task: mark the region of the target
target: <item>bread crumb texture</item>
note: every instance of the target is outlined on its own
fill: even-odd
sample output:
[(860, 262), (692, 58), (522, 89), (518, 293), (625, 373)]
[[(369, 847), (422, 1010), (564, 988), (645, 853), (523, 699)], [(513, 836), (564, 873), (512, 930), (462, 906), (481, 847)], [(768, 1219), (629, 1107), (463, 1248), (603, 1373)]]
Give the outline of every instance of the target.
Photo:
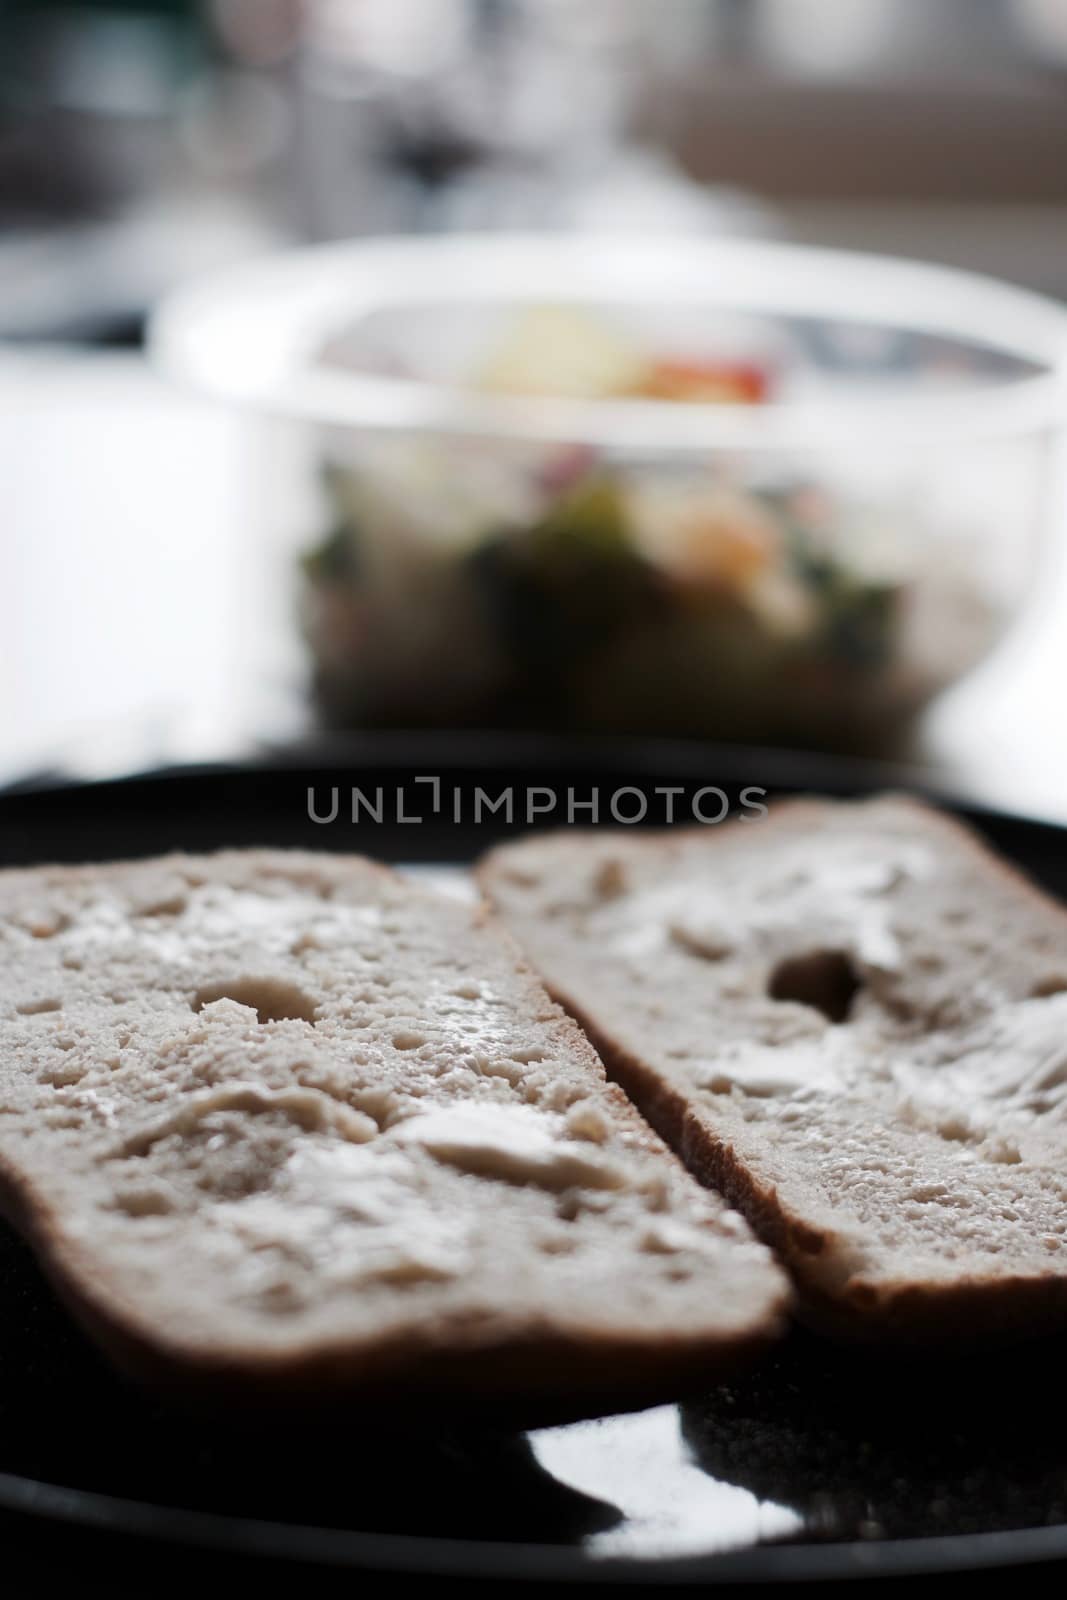
[(656, 1119), (703, 1170), (729, 1170), (772, 1237), (799, 1219), (808, 1246), (795, 1245), (793, 1264), (809, 1287), (861, 1303), (903, 1287), (931, 1291), (1067, 1276), (1067, 915), (950, 820), (905, 798), (883, 797), (857, 804), (802, 800), (780, 804), (769, 819), (654, 836), (558, 835), (506, 847), (489, 857), (481, 873), (489, 894), (553, 990), (584, 1018), (641, 1103), (669, 1108)]
[(0, 1166), (32, 1236), (75, 1299), (178, 1360), (280, 1363), (321, 1350), (400, 1352), (544, 1339), (660, 1350), (660, 1356), (744, 1339), (773, 1327), (785, 1293), (777, 1267), (726, 1205), (694, 1183), (605, 1076), (591, 1047), (523, 965), (513, 945), (461, 902), (440, 898), (362, 860), (257, 851), (89, 868), (0, 873), (0, 1016)]

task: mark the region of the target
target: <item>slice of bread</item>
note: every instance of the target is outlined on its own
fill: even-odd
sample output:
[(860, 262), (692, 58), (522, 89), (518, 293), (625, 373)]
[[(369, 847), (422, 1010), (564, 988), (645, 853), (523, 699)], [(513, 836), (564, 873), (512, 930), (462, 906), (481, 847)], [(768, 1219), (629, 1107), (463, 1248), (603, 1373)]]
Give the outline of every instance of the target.
[(433, 895), (362, 859), (250, 851), (96, 867), (6, 871), (0, 875), (2, 1046), (0, 1053), (0, 1190), (63, 1296), (116, 1358), (142, 1373), (246, 1396), (463, 1393), (610, 1399), (662, 1394), (716, 1375), (776, 1333), (790, 1292), (785, 1278), (737, 1215), (697, 1186), (613, 1085), (581, 1032), (548, 997), (504, 931), (486, 925), (483, 909)]
[(541, 837), (499, 849), (483, 862), (480, 881), (555, 995), (581, 1020), (617, 1079), (700, 1179), (721, 1189), (790, 1267), (809, 1317), (831, 1330), (903, 1341), (1040, 1332), (1067, 1324), (1067, 915), (954, 822), (915, 802), (891, 796), (860, 803), (803, 800), (781, 803), (766, 818), (650, 836), (614, 831)]

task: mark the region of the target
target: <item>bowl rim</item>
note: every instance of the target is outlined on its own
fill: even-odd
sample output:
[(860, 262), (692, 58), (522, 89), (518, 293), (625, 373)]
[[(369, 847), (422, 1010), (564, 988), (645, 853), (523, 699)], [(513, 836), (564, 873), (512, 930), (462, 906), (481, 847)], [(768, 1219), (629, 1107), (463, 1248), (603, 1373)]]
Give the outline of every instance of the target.
[[(928, 449), (956, 441), (1046, 432), (1067, 421), (1067, 307), (1032, 291), (967, 271), (903, 258), (764, 240), (678, 236), (643, 237), (608, 234), (494, 234), (364, 238), (276, 253), (192, 280), (166, 295), (149, 319), (148, 354), (162, 373), (207, 395), (270, 415), (346, 429), (390, 433), (437, 433), (533, 443), (576, 443), (631, 452), (680, 453), (711, 449), (769, 450), (900, 446)], [(701, 304), (748, 313), (825, 317), (964, 340), (1041, 366), (1040, 373), (986, 384), (967, 392), (819, 399), (753, 405), (494, 394), (436, 381), (329, 367), (322, 355), (331, 336), (382, 309), (480, 304), (592, 303), (611, 306), (669, 297), (672, 304)]]

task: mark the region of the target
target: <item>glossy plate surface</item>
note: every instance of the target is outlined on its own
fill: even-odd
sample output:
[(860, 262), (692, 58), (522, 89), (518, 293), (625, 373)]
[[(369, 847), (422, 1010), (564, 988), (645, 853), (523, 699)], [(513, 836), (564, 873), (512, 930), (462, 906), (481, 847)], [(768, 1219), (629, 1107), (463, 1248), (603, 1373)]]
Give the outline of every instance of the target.
[[(1067, 1559), (1067, 1403), (1061, 1397), (1064, 1341), (1038, 1342), (1013, 1352), (923, 1362), (839, 1349), (799, 1332), (748, 1377), (675, 1406), (518, 1433), (484, 1422), (340, 1415), (327, 1426), (278, 1428), (270, 1419), (204, 1418), (132, 1389), (112, 1374), (56, 1305), (25, 1247), (4, 1229), (0, 1242), (0, 1534), (44, 1569), (165, 1558), (176, 1572), (220, 1574), (280, 1561), (321, 1575), (346, 1569), (580, 1581), (732, 1583), (1025, 1567)], [(106, 784), (56, 787), (0, 796), (0, 864), (82, 860), (231, 845), (272, 844), (343, 850), (446, 869), (450, 878), (507, 827), (502, 812), (474, 821), (474, 792), (514, 788), (514, 829), (524, 825), (527, 790), (555, 793), (559, 807), (541, 825), (563, 821), (569, 789), (580, 799), (635, 789), (649, 797), (649, 822), (662, 821), (655, 788), (676, 787), (675, 814), (683, 817), (697, 792), (719, 788), (735, 803), (745, 786), (855, 794), (902, 779), (901, 773), (768, 753), (646, 745), (575, 749), (549, 742), (416, 741), (406, 737), (289, 753), (266, 766), (178, 772)], [(1002, 850), (1057, 893), (1067, 894), (1067, 832), (1046, 824), (987, 813), (970, 816)], [(381, 820), (351, 821), (351, 789), (380, 804)]]

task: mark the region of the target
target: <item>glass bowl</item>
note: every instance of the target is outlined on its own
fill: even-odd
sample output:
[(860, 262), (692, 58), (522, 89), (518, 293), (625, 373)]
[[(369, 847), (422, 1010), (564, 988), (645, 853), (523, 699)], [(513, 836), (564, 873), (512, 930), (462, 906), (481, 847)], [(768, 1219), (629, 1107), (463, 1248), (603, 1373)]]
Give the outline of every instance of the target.
[(1057, 445), (1066, 414), (1067, 312), (1033, 294), (965, 273), (900, 260), (758, 242), (603, 237), (454, 237), (366, 241), (294, 252), (180, 289), (155, 315), (150, 344), (165, 370), (217, 396), (310, 426), (310, 452), (324, 489), (293, 575), (319, 712), (333, 725), (508, 726), (866, 744), (899, 724), (984, 657), (1025, 602), (1055, 491)]

